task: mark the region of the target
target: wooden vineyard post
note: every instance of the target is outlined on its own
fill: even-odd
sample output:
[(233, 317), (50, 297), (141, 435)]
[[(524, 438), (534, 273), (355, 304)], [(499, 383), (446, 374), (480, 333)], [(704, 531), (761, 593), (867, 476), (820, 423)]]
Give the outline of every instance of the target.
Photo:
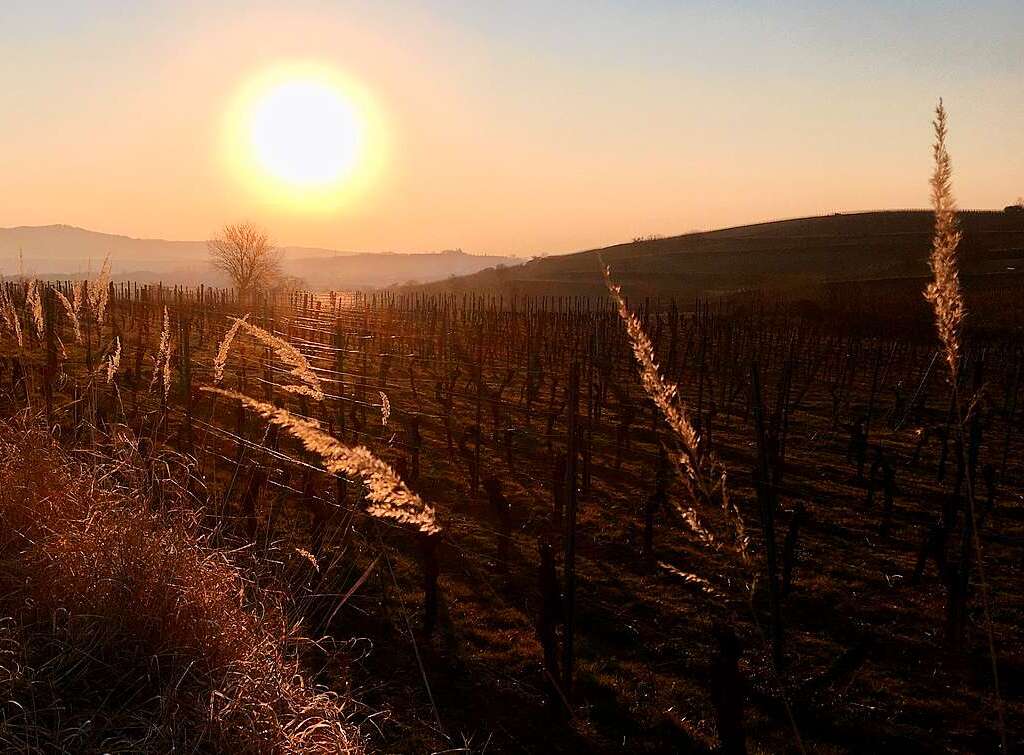
[(479, 337), (477, 354), (476, 375), (477, 388), (475, 414), (474, 451), (474, 460), (472, 466), (472, 488), (474, 496), (478, 491), (480, 480), (480, 457), (482, 418), (482, 403), (484, 387), (483, 382), (483, 365), (482, 361), (483, 335), (483, 325), (478, 323)]
[(345, 398), (346, 394), (344, 369), (345, 365), (344, 360), (346, 341), (344, 330), (344, 323), (340, 317), (336, 317), (333, 336), (334, 340), (335, 358), (334, 370), (336, 371), (338, 382), (337, 392), (338, 396), (336, 413), (339, 429), (339, 436), (344, 439), (346, 432)]
[(1015, 424), (1014, 419), (1017, 413), (1018, 391), (1021, 380), (1022, 368), (1022, 360), (1020, 352), (1017, 352), (1014, 377), (1004, 405), (1004, 415), (1006, 419), (1006, 429), (1002, 449), (998, 478), (1001, 482), (1006, 480), (1006, 469), (1011, 439)]
[(571, 698), (574, 663), (575, 562), (575, 544), (577, 509), (577, 417), (579, 386), (579, 365), (575, 361), (571, 366), (569, 380), (568, 411), (568, 444), (566, 464), (566, 494), (564, 582), (565, 616), (565, 628), (563, 642), (563, 689), (566, 696)]
[(538, 636), (542, 649), (549, 708), (556, 710), (559, 706), (559, 677), (556, 628), (563, 620), (561, 598), (556, 573), (553, 549), (550, 541), (542, 537), (539, 542), (540, 567), (539, 574), (539, 587), (541, 596), (540, 613), (537, 626)]
[(740, 643), (733, 629), (723, 623), (716, 623), (713, 630), (718, 646), (716, 656), (712, 662), (711, 677), (711, 696), (716, 713), (717, 725), (720, 747), (719, 751), (725, 755), (743, 755), (747, 752), (743, 722), (743, 710), (744, 692), (738, 664), (741, 652)]
[(770, 441), (764, 419), (764, 409), (758, 367), (755, 361), (751, 369), (752, 402), (754, 414), (758, 459), (755, 474), (755, 485), (760, 505), (761, 522), (765, 541), (771, 620), (771, 633), (773, 660), (777, 669), (781, 667), (782, 659), (782, 625), (780, 613), (779, 588), (774, 523), (776, 500), (775, 490), (770, 475), (769, 447)]
[(180, 348), (182, 368), (181, 374), (185, 395), (185, 441), (187, 449), (192, 449), (194, 440), (193, 415), (192, 358), (190, 340), (191, 318), (179, 319), (181, 350)]
[(55, 313), (53, 292), (48, 285), (43, 291), (43, 311), (46, 346), (46, 359), (43, 384), (46, 409), (47, 427), (52, 429), (53, 419), (53, 383), (56, 377), (56, 353), (54, 327), (54, 319)]
[(583, 464), (582, 487), (584, 495), (590, 495), (593, 431), (595, 418), (594, 371), (593, 367), (595, 347), (592, 333), (588, 346), (587, 373), (587, 417), (585, 429), (585, 442), (583, 450)]
[(790, 521), (790, 526), (784, 541), (782, 581), (781, 591), (783, 596), (788, 596), (792, 585), (792, 576), (796, 558), (796, 554), (800, 528), (806, 517), (806, 509), (801, 501), (796, 507)]
[(438, 587), (439, 565), (437, 555), (438, 545), (440, 538), (438, 533), (422, 533), (418, 535), (419, 540), (422, 572), (423, 576), (424, 601), (422, 630), (426, 636), (431, 636), (436, 625), (438, 610)]
[(879, 376), (882, 364), (882, 346), (880, 341), (877, 348), (875, 364), (864, 424), (864, 444), (865, 452), (858, 454), (857, 461), (857, 481), (863, 481), (864, 477), (864, 468), (866, 460), (866, 450), (870, 433), (871, 422), (876, 398), (879, 387)]
[(497, 550), (498, 565), (501, 572), (507, 575), (509, 571), (509, 558), (511, 543), (511, 531), (512, 527), (511, 510), (508, 502), (502, 492), (500, 482), (497, 477), (491, 476), (482, 482), (484, 489), (487, 494), (490, 507), (493, 515), (497, 520), (500, 529), (498, 537)]

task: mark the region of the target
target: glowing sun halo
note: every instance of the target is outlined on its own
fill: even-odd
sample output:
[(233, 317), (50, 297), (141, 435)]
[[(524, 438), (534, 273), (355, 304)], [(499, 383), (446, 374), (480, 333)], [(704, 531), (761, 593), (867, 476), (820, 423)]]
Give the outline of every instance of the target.
[(299, 209), (333, 209), (364, 190), (370, 179), (380, 171), (383, 158), (383, 131), (379, 117), (365, 90), (333, 69), (318, 66), (295, 64), (276, 68), (250, 80), (241, 91), (229, 114), (226, 152), (244, 184), (275, 203), (285, 203)]

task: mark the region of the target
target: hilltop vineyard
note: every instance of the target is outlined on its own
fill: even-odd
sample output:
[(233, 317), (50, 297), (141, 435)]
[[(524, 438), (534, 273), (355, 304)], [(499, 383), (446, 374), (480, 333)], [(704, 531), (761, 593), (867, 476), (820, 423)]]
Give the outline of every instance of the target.
[[(1019, 657), (1024, 610), (1019, 574), (1024, 562), (1022, 343), (1014, 329), (973, 329), (966, 335), (955, 387), (928, 314), (880, 299), (873, 308), (838, 310), (830, 317), (776, 295), (738, 295), (713, 300), (629, 302), (665, 381), (678, 386), (697, 440), (684, 450), (645, 388), (629, 335), (612, 299), (500, 298), (415, 294), (289, 294), (242, 303), (227, 291), (113, 284), (5, 282), (0, 387), (6, 414), (37, 413), (61, 444), (92, 455), (119, 455), (142, 470), (148, 507), (157, 512), (185, 494), (221, 542), (266, 556), (264, 585), (301, 610), (304, 636), (327, 639), (296, 650), (317, 669), (316, 683), (351, 691), (387, 750), (545, 751), (743, 752), (749, 740), (773, 751), (789, 747), (995, 751), (1002, 730), (1021, 731), (1024, 670)], [(709, 474), (704, 497), (676, 469), (681, 452)], [(1003, 695), (995, 695), (994, 658)]]

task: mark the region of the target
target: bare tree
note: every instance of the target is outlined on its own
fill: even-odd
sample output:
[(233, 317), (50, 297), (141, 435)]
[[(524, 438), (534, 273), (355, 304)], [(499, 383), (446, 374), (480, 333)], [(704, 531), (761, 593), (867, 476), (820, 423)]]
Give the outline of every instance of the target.
[(213, 266), (227, 274), (243, 298), (257, 291), (269, 288), (280, 276), (281, 253), (270, 241), (266, 232), (250, 223), (227, 224), (219, 234), (207, 242)]

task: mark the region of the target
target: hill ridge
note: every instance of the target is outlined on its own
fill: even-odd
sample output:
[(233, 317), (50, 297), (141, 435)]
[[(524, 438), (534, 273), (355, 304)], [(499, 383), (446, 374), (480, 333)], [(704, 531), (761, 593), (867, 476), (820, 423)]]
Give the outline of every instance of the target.
[[(603, 295), (604, 289), (596, 259), (599, 254), (612, 266), (619, 281), (629, 282), (633, 295), (676, 296), (745, 289), (817, 285), (844, 281), (907, 278), (926, 274), (933, 215), (930, 209), (900, 209), (853, 212), (791, 218), (621, 243), (555, 256), (539, 257), (517, 267), (488, 271), (425, 286), (433, 292), (455, 291), (500, 294)], [(965, 274), (999, 273), (998, 264), (1011, 268), (1019, 257), (1024, 265), (1024, 213), (984, 209), (967, 209), (959, 215), (964, 234), (962, 245)]]

